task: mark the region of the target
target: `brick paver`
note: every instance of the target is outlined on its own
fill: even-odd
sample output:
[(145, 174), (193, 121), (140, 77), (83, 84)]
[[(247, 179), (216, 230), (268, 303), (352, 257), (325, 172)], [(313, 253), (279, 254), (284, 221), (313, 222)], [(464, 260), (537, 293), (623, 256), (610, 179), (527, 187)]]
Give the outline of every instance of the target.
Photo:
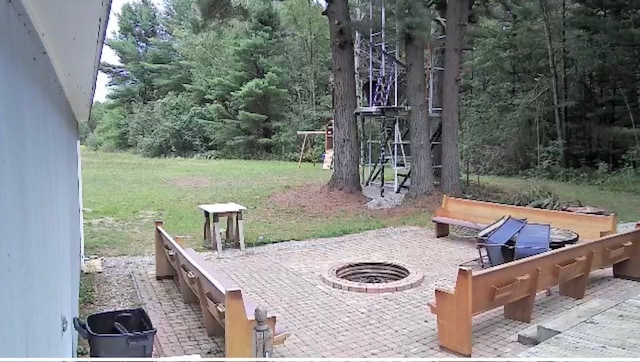
[[(275, 244), (248, 249), (244, 252), (224, 251), (221, 257), (209, 252), (202, 255), (242, 287), (243, 292), (278, 316), (278, 323), (291, 333), (285, 344), (275, 348), (275, 356), (290, 357), (453, 357), (438, 347), (435, 315), (430, 313), (427, 303), (433, 299), (435, 285), (454, 284), (458, 265), (478, 256), (473, 243), (466, 239), (446, 238), (436, 239), (431, 229), (403, 228), (380, 230), (342, 237)], [(155, 281), (153, 264), (133, 267), (132, 272), (141, 300), (158, 330), (155, 343), (159, 355), (167, 356), (197, 354), (208, 357), (222, 356), (223, 338), (207, 338), (199, 306), (184, 304), (175, 283), (171, 280)], [(322, 281), (321, 274), (337, 262), (397, 261), (424, 273), (424, 282), (419, 287), (399, 292), (376, 294), (358, 293), (334, 289)], [(475, 317), (473, 325), (473, 357), (512, 357), (528, 348), (517, 342), (517, 333), (530, 324), (505, 319), (502, 314), (502, 307)], [(580, 300), (560, 296), (555, 289), (550, 297), (541, 292), (537, 297), (533, 323), (554, 317), (595, 297), (624, 300), (640, 294), (640, 283), (611, 278), (611, 269), (592, 273), (586, 299)]]

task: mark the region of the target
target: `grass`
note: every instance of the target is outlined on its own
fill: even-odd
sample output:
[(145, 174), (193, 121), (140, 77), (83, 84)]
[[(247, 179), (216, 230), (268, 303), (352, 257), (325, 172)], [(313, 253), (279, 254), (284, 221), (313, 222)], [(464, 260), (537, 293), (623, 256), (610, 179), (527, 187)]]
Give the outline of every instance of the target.
[[(92, 152), (82, 148), (83, 194), (85, 225), (86, 253), (105, 256), (150, 254), (153, 249), (153, 219), (164, 219), (166, 228), (172, 235), (185, 237), (187, 245), (197, 248), (202, 246), (203, 215), (196, 205), (203, 203), (234, 202), (247, 206), (245, 236), (247, 244), (253, 244), (336, 236), (384, 227), (405, 225), (430, 226), (429, 208), (423, 205), (407, 206), (396, 212), (371, 212), (340, 197), (333, 201), (332, 207), (310, 207), (294, 200), (291, 205), (276, 203), (272, 195), (290, 192), (298, 198), (313, 198), (312, 203), (319, 200), (307, 194), (296, 196), (295, 190), (317, 188), (327, 182), (331, 173), (322, 170), (321, 165), (303, 164), (300, 170), (295, 162), (227, 160), (150, 159), (127, 153), (108, 153)], [(564, 183), (484, 176), (480, 179), (482, 184), (494, 186), (510, 192), (534, 183), (542, 183), (564, 200), (579, 199), (583, 203), (617, 212), (621, 221), (640, 221), (640, 194), (610, 191), (604, 191), (594, 186), (576, 186)]]
[(389, 215), (382, 213), (352, 212), (338, 208), (331, 216), (296, 208), (274, 205), (270, 198), (273, 194), (306, 185), (310, 187), (326, 184), (332, 173), (322, 170), (321, 164), (303, 164), (301, 169), (293, 162), (226, 160), (170, 159), (150, 159), (127, 153), (110, 153), (92, 152), (83, 147), (82, 154), (83, 182), (83, 196), (85, 224), (86, 252), (103, 256), (147, 254), (153, 250), (153, 219), (163, 219), (170, 234), (184, 236), (188, 245), (200, 248), (202, 244), (203, 214), (196, 206), (202, 203), (235, 202), (246, 206), (245, 240), (248, 244), (335, 236), (390, 226), (409, 224), (427, 225), (429, 221), (423, 211), (417, 210), (407, 215)]
[[(79, 294), (79, 318), (85, 321), (89, 314), (94, 313), (92, 304), (95, 302), (95, 281), (94, 274), (87, 274), (81, 273), (80, 277)], [(86, 358), (89, 354), (89, 346), (88, 341), (83, 338), (78, 338), (77, 354), (79, 358)]]
[(617, 213), (619, 221), (624, 222), (631, 222), (640, 220), (640, 194), (636, 193), (608, 190), (603, 190), (602, 187), (594, 185), (575, 185), (568, 183), (540, 180), (535, 180), (489, 176), (481, 176), (481, 183), (485, 183), (492, 186), (500, 188), (506, 192), (521, 190), (532, 185), (541, 185), (546, 187), (560, 197), (561, 200), (579, 200), (584, 205), (588, 205), (605, 208), (608, 211)]

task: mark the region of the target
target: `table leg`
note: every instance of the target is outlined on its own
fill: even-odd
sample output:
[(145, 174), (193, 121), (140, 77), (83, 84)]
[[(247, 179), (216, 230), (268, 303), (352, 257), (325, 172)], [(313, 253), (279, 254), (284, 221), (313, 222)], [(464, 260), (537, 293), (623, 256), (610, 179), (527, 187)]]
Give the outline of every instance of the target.
[[(238, 245), (237, 246), (239, 247), (240, 240), (239, 223), (239, 219), (237, 215), (241, 215), (241, 213), (238, 213), (235, 218), (235, 230), (234, 228), (235, 233), (234, 237), (237, 242)], [(240, 217), (241, 219), (241, 216)]]
[(228, 216), (227, 219), (226, 241), (228, 243), (233, 242), (231, 243), (237, 244), (238, 239), (236, 238), (237, 232), (236, 234), (235, 221), (235, 217), (233, 216)]
[(245, 250), (244, 229), (244, 223), (243, 216), (241, 212), (240, 211), (237, 215), (237, 224), (238, 230), (237, 230), (240, 249), (241, 250)]
[[(213, 239), (212, 246), (212, 247), (216, 247), (218, 253), (222, 253), (222, 243), (220, 234), (219, 217), (218, 215), (214, 214), (213, 217), (213, 221), (214, 229), (212, 237)], [(215, 245), (213, 245), (214, 242)]]
[(205, 219), (204, 226), (203, 237), (205, 246), (209, 245), (211, 242), (211, 230), (210, 217), (209, 212), (205, 211), (204, 214)]

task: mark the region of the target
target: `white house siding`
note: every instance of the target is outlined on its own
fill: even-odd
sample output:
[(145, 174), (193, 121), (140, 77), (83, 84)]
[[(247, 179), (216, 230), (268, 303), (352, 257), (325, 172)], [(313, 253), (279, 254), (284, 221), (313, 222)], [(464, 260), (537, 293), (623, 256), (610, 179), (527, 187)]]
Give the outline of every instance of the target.
[[(19, 0), (0, 1), (0, 357), (73, 357), (76, 338), (72, 318), (78, 314), (78, 288), (80, 268), (80, 233), (78, 171), (76, 147), (77, 125), (72, 111), (58, 82), (49, 59)], [(62, 327), (63, 317), (69, 322), (65, 332)]]

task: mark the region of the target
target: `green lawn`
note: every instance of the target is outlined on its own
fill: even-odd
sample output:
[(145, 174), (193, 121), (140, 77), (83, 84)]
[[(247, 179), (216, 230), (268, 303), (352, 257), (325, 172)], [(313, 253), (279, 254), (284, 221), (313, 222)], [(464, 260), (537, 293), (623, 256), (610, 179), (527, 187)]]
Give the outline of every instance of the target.
[(507, 192), (521, 190), (532, 185), (541, 185), (545, 186), (559, 196), (561, 200), (579, 200), (583, 204), (605, 208), (610, 211), (618, 214), (619, 221), (624, 222), (640, 221), (640, 194), (635, 193), (604, 190), (598, 186), (575, 185), (559, 182), (511, 178), (488, 176), (481, 176), (481, 184), (485, 183), (502, 189)]
[[(391, 211), (369, 211), (359, 202), (347, 199), (340, 195), (325, 200), (323, 195), (312, 192), (328, 181), (331, 172), (322, 170), (321, 165), (303, 164), (300, 170), (294, 162), (226, 160), (166, 159), (150, 159), (127, 153), (108, 153), (92, 152), (82, 148), (84, 208), (86, 247), (86, 254), (109, 255), (138, 255), (152, 252), (154, 219), (164, 219), (166, 228), (172, 235), (184, 236), (189, 246), (202, 247), (203, 215), (196, 205), (201, 203), (234, 202), (247, 206), (245, 235), (247, 244), (335, 236), (390, 226), (413, 225), (430, 227), (429, 208), (424, 205), (407, 205)], [(603, 207), (618, 213), (623, 221), (640, 220), (640, 195), (599, 190), (595, 187), (576, 186), (542, 181), (563, 199), (578, 199), (587, 204)], [(482, 177), (482, 183), (500, 187), (508, 191), (522, 188), (533, 181), (508, 178)], [(274, 194), (286, 196), (275, 198)]]
[(172, 235), (185, 236), (188, 244), (195, 247), (202, 246), (203, 215), (196, 205), (203, 203), (234, 202), (247, 206), (245, 233), (247, 243), (299, 240), (340, 235), (372, 229), (407, 224), (428, 225), (428, 215), (418, 209), (394, 213), (361, 211), (354, 212), (352, 208), (341, 209), (339, 199), (333, 207), (323, 212), (294, 205), (278, 205), (269, 197), (275, 193), (306, 185), (310, 188), (325, 184), (330, 177), (330, 171), (323, 171), (321, 165), (303, 164), (301, 169), (293, 162), (226, 160), (167, 159), (150, 159), (127, 153), (109, 153), (93, 152), (83, 148), (82, 155), (84, 208), (89, 210), (85, 215), (86, 254), (109, 255), (134, 255), (152, 252), (154, 218), (164, 220), (166, 228)]

